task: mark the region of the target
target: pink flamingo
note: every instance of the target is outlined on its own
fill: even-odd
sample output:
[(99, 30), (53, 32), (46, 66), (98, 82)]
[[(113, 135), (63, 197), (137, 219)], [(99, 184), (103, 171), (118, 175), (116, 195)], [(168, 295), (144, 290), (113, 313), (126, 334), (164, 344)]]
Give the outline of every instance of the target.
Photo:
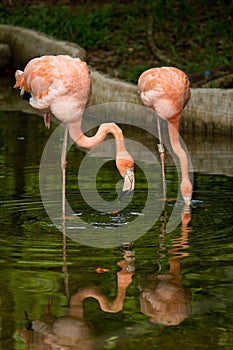
[(138, 81), (138, 87), (141, 99), (144, 105), (154, 110), (158, 116), (168, 121), (168, 129), (171, 145), (174, 152), (179, 158), (181, 169), (181, 178), (182, 176), (180, 187), (181, 193), (186, 204), (190, 206), (192, 194), (192, 185), (189, 178), (188, 171), (188, 161), (186, 153), (180, 144), (179, 135), (179, 128), (181, 113), (183, 109), (188, 102), (190, 97), (190, 91), (188, 78), (185, 73), (178, 69), (173, 67), (162, 67), (160, 68), (152, 68), (142, 73)]
[(66, 55), (59, 55), (57, 56), (44, 56), (32, 59), (26, 66), (24, 71), (17, 70), (15, 74), (16, 80), (15, 88), (20, 88), (22, 94), (29, 102), (31, 106), (42, 111), (46, 127), (50, 128), (50, 110), (59, 121), (66, 123), (62, 155), (63, 181), (64, 186), (64, 176), (66, 165), (66, 142), (68, 129), (71, 137), (79, 147), (92, 148), (103, 142), (107, 134), (110, 133), (114, 136), (116, 144), (116, 165), (120, 174), (124, 179), (124, 183), (122, 191), (119, 197), (121, 199), (134, 190), (134, 162), (131, 156), (126, 150), (122, 131), (115, 123), (102, 123), (94, 137), (88, 137), (84, 135), (81, 128), (83, 112), (90, 98), (91, 92), (91, 79), (89, 70), (87, 64), (78, 58), (73, 58)]

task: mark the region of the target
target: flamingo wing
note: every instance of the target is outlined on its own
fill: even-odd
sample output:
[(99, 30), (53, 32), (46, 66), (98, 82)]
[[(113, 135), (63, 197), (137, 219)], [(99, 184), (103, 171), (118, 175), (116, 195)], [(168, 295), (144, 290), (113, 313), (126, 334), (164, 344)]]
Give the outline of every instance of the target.
[(162, 67), (160, 68), (153, 68), (146, 71), (139, 77), (138, 86), (141, 98), (144, 104), (149, 107), (154, 109), (155, 111), (160, 117), (168, 119), (174, 115), (180, 113), (189, 100), (190, 96), (189, 82), (187, 76), (180, 70), (176, 68), (172, 67)]
[[(90, 89), (83, 89), (83, 83), (90, 85), (89, 71), (87, 65), (78, 58), (74, 58), (64, 55), (59, 55), (57, 56), (44, 56), (32, 59), (25, 68), (24, 72), (16, 71), (16, 83), (14, 87), (19, 87), (23, 92), (26, 91), (31, 93), (32, 97), (30, 100), (30, 104), (35, 108), (40, 109), (47, 109), (56, 101), (60, 98), (66, 95), (75, 98), (87, 100), (87, 90), (89, 95)], [(85, 93), (85, 97), (81, 95)]]

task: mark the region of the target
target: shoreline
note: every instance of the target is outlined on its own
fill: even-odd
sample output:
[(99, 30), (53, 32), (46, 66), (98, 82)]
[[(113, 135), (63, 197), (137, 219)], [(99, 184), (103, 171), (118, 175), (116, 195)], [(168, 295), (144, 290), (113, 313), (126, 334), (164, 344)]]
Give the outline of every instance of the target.
[[(181, 124), (181, 131), (195, 132), (213, 134), (217, 133), (233, 135), (233, 89), (201, 88), (191, 88), (191, 97), (189, 102), (182, 113)], [(35, 57), (46, 55), (54, 55), (65, 54), (85, 60), (86, 54), (85, 50), (76, 44), (66, 41), (62, 41), (33, 30), (23, 28), (9, 25), (0, 25), (0, 44), (5, 46), (8, 57), (8, 63), (12, 69), (23, 69), (29, 60)], [(94, 105), (107, 102), (125, 102), (125, 124), (130, 122), (127, 118), (127, 109), (132, 104), (142, 105), (137, 92), (137, 86), (133, 84), (117, 79), (113, 78), (95, 70), (89, 66), (92, 78), (92, 97), (89, 105)], [(6, 60), (4, 56), (2, 61)]]

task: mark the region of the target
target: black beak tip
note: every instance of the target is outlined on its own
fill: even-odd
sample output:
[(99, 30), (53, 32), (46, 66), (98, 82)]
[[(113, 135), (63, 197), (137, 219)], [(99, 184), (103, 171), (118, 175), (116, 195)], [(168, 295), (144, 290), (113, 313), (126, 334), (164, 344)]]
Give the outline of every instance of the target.
[(120, 194), (118, 196), (118, 200), (119, 202), (124, 200), (129, 194), (133, 192), (133, 190), (121, 190)]

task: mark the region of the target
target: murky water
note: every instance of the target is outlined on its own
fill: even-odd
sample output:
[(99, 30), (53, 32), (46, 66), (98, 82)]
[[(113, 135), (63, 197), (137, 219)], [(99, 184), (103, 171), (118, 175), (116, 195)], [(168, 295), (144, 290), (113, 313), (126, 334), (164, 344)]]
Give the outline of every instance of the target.
[[(184, 140), (190, 154), (194, 169), (194, 191), (191, 211), (178, 209), (179, 221), (177, 227), (171, 232), (166, 232), (166, 228), (176, 204), (177, 186), (177, 176), (175, 167), (168, 155), (166, 159), (166, 176), (169, 201), (149, 231), (134, 241), (134, 245), (127, 244), (107, 249), (101, 248), (100, 227), (110, 233), (118, 227), (125, 227), (139, 216), (144, 206), (147, 182), (140, 167), (136, 167), (137, 185), (133, 199), (128, 206), (118, 213), (99, 212), (88, 205), (78, 192), (77, 171), (86, 153), (72, 146), (68, 155), (67, 182), (67, 197), (75, 215), (93, 227), (98, 247), (92, 247), (79, 243), (69, 237), (74, 226), (72, 219), (68, 218), (67, 231), (68, 237), (62, 234), (62, 225), (59, 230), (48, 216), (41, 198), (39, 183), (39, 167), (44, 147), (57, 126), (54, 124), (52, 130), (46, 130), (41, 119), (34, 115), (9, 110), (0, 112), (0, 176), (1, 180), (0, 195), (0, 238), (1, 242), (0, 267), (0, 309), (1, 350), (22, 349), (216, 349), (233, 349), (233, 270), (232, 215), (233, 203), (232, 180), (232, 140), (221, 136), (207, 137), (185, 135)], [(116, 199), (115, 185), (120, 179), (113, 161), (108, 161), (97, 177), (97, 186), (103, 198), (110, 201)], [(138, 129), (133, 136), (139, 142), (143, 139), (149, 148), (156, 154), (153, 138)], [(58, 202), (56, 195), (49, 204), (55, 206)], [(124, 132), (129, 136), (132, 130), (128, 128)], [(87, 229), (79, 227), (84, 236)], [(144, 159), (149, 168), (154, 165)]]

